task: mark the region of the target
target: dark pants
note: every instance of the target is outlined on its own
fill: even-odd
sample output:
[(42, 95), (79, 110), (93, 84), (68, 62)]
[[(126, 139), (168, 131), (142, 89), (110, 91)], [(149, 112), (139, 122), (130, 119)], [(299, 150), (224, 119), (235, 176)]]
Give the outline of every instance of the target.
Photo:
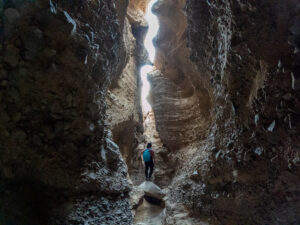
[[(152, 159), (151, 161), (147, 162), (145, 162), (145, 174), (146, 178), (151, 178), (151, 176), (153, 172), (154, 164)], [(148, 170), (150, 167), (150, 173), (148, 176)]]

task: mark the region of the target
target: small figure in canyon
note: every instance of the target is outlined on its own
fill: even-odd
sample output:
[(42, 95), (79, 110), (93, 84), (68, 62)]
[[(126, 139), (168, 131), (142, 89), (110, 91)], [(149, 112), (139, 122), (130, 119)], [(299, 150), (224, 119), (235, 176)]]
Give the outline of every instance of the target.
[[(145, 172), (146, 180), (149, 181), (151, 180), (151, 176), (153, 172), (154, 166), (154, 152), (152, 148), (152, 144), (150, 143), (148, 143), (146, 149), (142, 151), (141, 156), (141, 158), (144, 163), (145, 168)], [(149, 167), (150, 169), (150, 173), (148, 173)]]

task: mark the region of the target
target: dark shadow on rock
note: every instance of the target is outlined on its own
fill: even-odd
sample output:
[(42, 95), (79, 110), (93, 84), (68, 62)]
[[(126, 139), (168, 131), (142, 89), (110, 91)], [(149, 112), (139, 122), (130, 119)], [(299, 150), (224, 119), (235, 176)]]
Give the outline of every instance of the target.
[(157, 199), (153, 197), (147, 196), (145, 194), (144, 199), (147, 200), (149, 203), (157, 205), (164, 207), (164, 201), (160, 199)]

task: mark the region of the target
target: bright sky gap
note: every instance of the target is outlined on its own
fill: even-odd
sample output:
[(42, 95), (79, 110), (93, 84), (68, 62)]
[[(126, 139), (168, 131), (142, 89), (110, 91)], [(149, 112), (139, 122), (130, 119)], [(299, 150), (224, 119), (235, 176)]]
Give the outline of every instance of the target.
[[(153, 38), (157, 35), (159, 27), (159, 23), (157, 17), (153, 14), (151, 10), (153, 6), (158, 0), (151, 0), (147, 8), (147, 12), (146, 13), (145, 18), (148, 23), (149, 27), (144, 41), (144, 45), (148, 53), (151, 63), (153, 63), (155, 58), (155, 54), (156, 54), (154, 45), (153, 44)], [(150, 89), (150, 84), (147, 78), (147, 74), (153, 70), (153, 66), (149, 65), (146, 65), (141, 68), (141, 79), (142, 83), (141, 94), (141, 101), (143, 113), (144, 115), (148, 113), (146, 112), (152, 111), (151, 105), (149, 103), (147, 99)]]

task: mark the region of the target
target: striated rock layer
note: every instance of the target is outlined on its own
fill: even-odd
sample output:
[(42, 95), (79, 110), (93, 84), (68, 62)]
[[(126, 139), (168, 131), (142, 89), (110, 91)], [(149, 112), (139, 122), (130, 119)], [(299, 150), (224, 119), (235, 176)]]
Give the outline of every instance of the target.
[[(225, 224), (298, 224), (300, 220), (299, 193), (300, 181), (299, 162), (300, 104), (299, 86), (300, 75), (299, 32), (300, 6), (298, 1), (292, 0), (276, 2), (267, 0), (261, 1), (207, 1), (187, 0), (185, 10), (187, 21), (186, 34), (182, 31), (176, 40), (175, 35), (184, 27), (181, 20), (167, 20), (180, 12), (184, 4), (177, 1), (178, 7), (166, 0), (158, 3), (157, 12), (161, 18), (162, 30), (157, 40), (157, 46), (161, 49), (158, 55), (157, 66), (160, 70), (152, 76), (153, 91), (152, 95), (158, 130), (163, 141), (169, 141), (169, 146), (186, 146), (172, 153), (173, 159), (179, 161), (177, 172), (169, 193), (169, 204), (183, 204), (196, 217), (207, 215), (218, 223)], [(187, 43), (191, 62), (187, 63), (186, 52), (182, 50), (174, 54), (177, 39)], [(197, 108), (196, 102), (204, 99), (197, 95), (196, 87), (207, 90), (197, 93), (205, 93), (210, 103)], [(167, 207), (169, 225), (175, 223), (172, 218), (180, 207)], [(192, 130), (200, 132), (207, 128), (209, 134), (190, 139), (188, 133)], [(209, 111), (209, 128), (199, 121), (200, 115), (205, 115), (204, 111)], [(192, 101), (179, 96), (183, 90), (190, 90), (189, 95), (196, 99)], [(178, 72), (177, 64), (180, 68), (193, 68), (194, 73)], [(171, 6), (176, 12), (169, 10)], [(180, 121), (186, 119), (185, 123)]]
[(197, 79), (197, 72), (196, 68), (189, 59), (189, 51), (187, 47), (187, 40), (186, 38), (187, 20), (182, 10), (186, 4), (184, 0), (179, 1), (163, 0), (156, 3), (153, 10), (158, 15), (160, 26), (159, 33), (155, 40), (155, 44), (157, 48), (157, 53), (155, 61), (156, 71), (149, 77), (152, 85), (151, 94), (151, 99), (156, 119), (157, 129), (163, 142), (171, 151), (175, 151), (189, 144), (197, 142), (205, 137), (211, 118), (209, 114), (210, 106), (209, 90), (206, 87), (208, 82), (204, 79)]

